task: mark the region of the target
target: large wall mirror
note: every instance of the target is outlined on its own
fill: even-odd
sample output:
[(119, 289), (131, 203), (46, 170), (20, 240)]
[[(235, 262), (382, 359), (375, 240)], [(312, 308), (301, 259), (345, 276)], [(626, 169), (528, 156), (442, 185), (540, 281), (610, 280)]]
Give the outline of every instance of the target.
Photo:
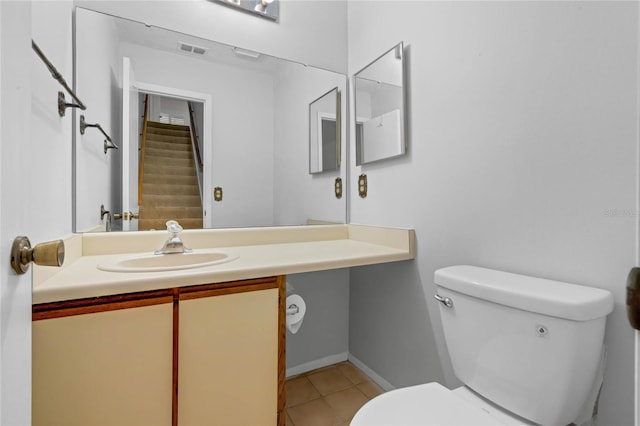
[[(344, 165), (322, 174), (309, 174), (309, 106), (319, 95), (334, 89), (344, 92), (348, 83), (345, 75), (188, 35), (77, 7), (75, 11), (75, 88), (89, 108), (77, 113), (74, 140), (74, 231), (81, 232), (105, 230), (107, 221), (111, 218), (111, 230), (164, 229), (164, 221), (169, 218), (184, 222), (186, 228), (203, 226), (209, 228), (298, 225), (313, 221), (345, 223), (347, 198), (337, 199), (334, 194), (335, 177), (347, 178)], [(103, 152), (103, 134), (89, 127), (82, 135), (77, 127), (80, 114), (90, 123), (99, 123), (120, 148)], [(345, 105), (340, 105), (339, 119), (344, 123)], [(344, 129), (340, 129), (340, 139), (345, 140)]]
[(406, 151), (405, 120), (405, 104), (404, 93), (405, 89), (404, 68), (404, 47), (402, 42), (392, 48), (354, 75), (356, 138), (356, 164), (359, 165), (404, 155)]

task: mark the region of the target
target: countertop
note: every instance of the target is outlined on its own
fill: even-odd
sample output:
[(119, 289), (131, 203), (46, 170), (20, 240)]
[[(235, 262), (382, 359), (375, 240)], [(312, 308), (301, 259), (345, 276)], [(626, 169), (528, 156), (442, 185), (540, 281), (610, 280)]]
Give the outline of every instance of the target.
[(398, 261), (409, 260), (415, 257), (415, 235), (413, 230), (355, 225), (331, 225), (184, 231), (181, 236), (185, 244), (196, 251), (221, 251), (238, 258), (229, 262), (215, 265), (181, 270), (157, 272), (106, 272), (96, 268), (100, 264), (118, 258), (148, 255), (161, 246), (168, 234), (161, 231), (150, 231), (130, 233), (77, 234), (64, 239), (67, 253), (63, 268), (38, 267), (34, 268), (33, 300), (35, 304), (201, 284), (214, 283), (315, 271)]

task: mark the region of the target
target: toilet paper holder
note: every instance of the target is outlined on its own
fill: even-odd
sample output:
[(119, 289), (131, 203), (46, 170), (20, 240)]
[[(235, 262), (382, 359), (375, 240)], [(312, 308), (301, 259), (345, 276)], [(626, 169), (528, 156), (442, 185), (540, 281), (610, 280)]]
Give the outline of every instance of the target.
[(286, 310), (286, 315), (294, 315), (298, 313), (299, 313), (300, 309), (296, 304), (290, 304)]

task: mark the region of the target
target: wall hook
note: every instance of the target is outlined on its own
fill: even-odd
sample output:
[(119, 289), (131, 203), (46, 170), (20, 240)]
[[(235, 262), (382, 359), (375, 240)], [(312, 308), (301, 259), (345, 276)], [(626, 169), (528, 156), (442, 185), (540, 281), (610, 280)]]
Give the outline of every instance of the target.
[(71, 103), (67, 103), (65, 97), (64, 93), (60, 90), (58, 93), (58, 112), (60, 117), (64, 117), (65, 115), (66, 108), (70, 107), (72, 108), (76, 108), (85, 109), (82, 105)]

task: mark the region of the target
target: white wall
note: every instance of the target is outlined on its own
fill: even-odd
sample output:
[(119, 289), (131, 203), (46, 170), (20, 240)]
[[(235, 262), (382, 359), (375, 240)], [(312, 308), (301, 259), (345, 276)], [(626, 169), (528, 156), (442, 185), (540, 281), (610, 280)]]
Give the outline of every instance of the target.
[(165, 114), (174, 117), (183, 118), (185, 125), (189, 125), (189, 114), (187, 105), (187, 101), (161, 96), (154, 95), (150, 97), (149, 119), (152, 121), (160, 121), (160, 115)]
[[(57, 91), (65, 91), (51, 75), (44, 64), (31, 49), (29, 52), (30, 66), (29, 72), (32, 86), (31, 99), (31, 135), (34, 145), (30, 151), (32, 166), (24, 174), (35, 174), (37, 184), (30, 185), (30, 193), (24, 197), (33, 201), (33, 207), (30, 212), (35, 232), (42, 238), (51, 239), (70, 232), (72, 215), (71, 192), (72, 109), (68, 108), (65, 117), (59, 117), (57, 106)], [(34, 2), (31, 11), (31, 37), (63, 76), (71, 87), (73, 79), (72, 52), (71, 6), (70, 2)], [(67, 102), (73, 102), (69, 94), (65, 93)], [(56, 183), (52, 186), (40, 184), (48, 182)], [(57, 26), (49, 25), (51, 21), (59, 23)], [(17, 140), (10, 143), (21, 143)]]
[[(82, 231), (96, 227), (100, 222), (100, 206), (104, 205), (105, 209), (115, 213), (121, 212), (121, 151), (112, 149), (105, 154), (103, 148), (105, 138), (97, 128), (87, 128), (83, 136), (79, 130), (79, 117), (84, 114), (87, 124), (100, 124), (108, 135), (119, 145), (122, 137), (121, 108), (122, 97), (121, 86), (122, 61), (118, 53), (119, 36), (116, 28), (110, 18), (81, 9), (76, 9), (77, 32), (82, 35), (76, 39), (76, 93), (87, 107), (85, 111), (77, 110), (76, 137), (76, 231)], [(60, 43), (55, 37), (51, 42)], [(68, 110), (69, 117), (72, 110)]]
[(144, 0), (128, 1), (115, 0), (111, 1), (83, 0), (74, 3), (91, 9), (208, 39), (235, 46), (344, 73), (346, 69), (347, 52), (346, 5), (346, 1), (324, 0), (317, 1), (303, 0), (280, 0), (280, 18), (277, 23), (267, 19), (260, 18), (208, 0), (177, 1), (173, 0), (149, 2)]
[(634, 266), (636, 225), (637, 59), (638, 3), (632, 2), (475, 2), (349, 1), (349, 69), (352, 74), (398, 41), (404, 40), (409, 64), (409, 149), (406, 157), (361, 167), (351, 166), (351, 175), (368, 174), (369, 196), (360, 200), (352, 181), (351, 222), (416, 228), (418, 246), (416, 261), (383, 266), (356, 268), (351, 273), (350, 316), (350, 352), (395, 386), (443, 379), (449, 387), (457, 384), (451, 372), (434, 295), (433, 273), (437, 268), (458, 264), (471, 264), (604, 288), (615, 295), (615, 310), (607, 321), (608, 364), (600, 404), (599, 425), (628, 425), (633, 423), (633, 333), (625, 317), (625, 280), (630, 267)]

